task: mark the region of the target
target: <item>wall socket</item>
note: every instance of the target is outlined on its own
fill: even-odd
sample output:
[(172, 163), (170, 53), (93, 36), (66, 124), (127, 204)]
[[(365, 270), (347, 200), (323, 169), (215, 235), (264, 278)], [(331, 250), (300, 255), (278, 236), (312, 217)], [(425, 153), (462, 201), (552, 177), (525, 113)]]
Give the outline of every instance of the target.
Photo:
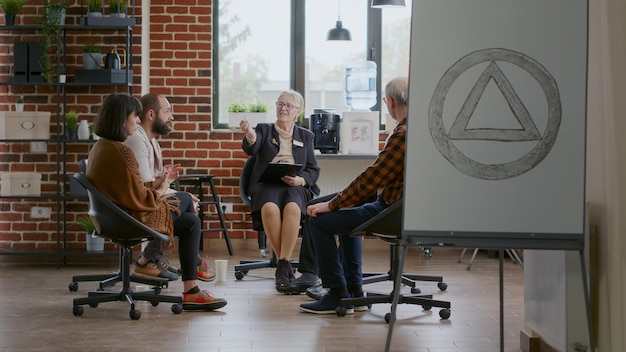
[(31, 207), (31, 218), (49, 218), (51, 213), (51, 208), (49, 207)]
[(231, 203), (221, 203), (222, 211), (224, 213), (232, 213), (233, 211), (233, 204)]
[(43, 153), (47, 152), (47, 146), (46, 142), (30, 142), (30, 151), (34, 153), (35, 152), (43, 152)]

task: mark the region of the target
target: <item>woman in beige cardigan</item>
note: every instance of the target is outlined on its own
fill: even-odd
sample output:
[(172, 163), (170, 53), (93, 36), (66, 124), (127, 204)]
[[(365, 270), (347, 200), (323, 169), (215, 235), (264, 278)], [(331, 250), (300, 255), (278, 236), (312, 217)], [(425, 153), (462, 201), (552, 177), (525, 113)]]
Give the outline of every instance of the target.
[(170, 236), (169, 248), (163, 248), (164, 252), (174, 245), (173, 235), (179, 236), (179, 252), (184, 290), (183, 295), (183, 308), (213, 310), (225, 306), (227, 302), (223, 299), (216, 298), (206, 290), (200, 290), (196, 284), (197, 275), (196, 268), (200, 239), (200, 221), (193, 208), (193, 203), (189, 194), (165, 195), (170, 183), (178, 177), (177, 172), (165, 173), (163, 178), (152, 182), (143, 183), (134, 151), (123, 142), (136, 131), (139, 120), (138, 115), (142, 109), (140, 101), (125, 93), (109, 95), (103, 103), (94, 124), (94, 132), (102, 138), (91, 148), (86, 174), (87, 178), (107, 197), (124, 209), (132, 216), (155, 230)]

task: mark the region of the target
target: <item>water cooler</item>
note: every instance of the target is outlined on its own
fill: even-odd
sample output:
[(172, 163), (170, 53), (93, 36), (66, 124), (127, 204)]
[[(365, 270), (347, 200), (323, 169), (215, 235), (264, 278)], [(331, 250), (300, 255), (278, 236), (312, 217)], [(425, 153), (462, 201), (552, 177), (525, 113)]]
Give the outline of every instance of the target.
[(337, 154), (339, 147), (339, 139), (340, 133), (339, 128), (340, 120), (340, 116), (336, 114), (328, 112), (316, 112), (310, 116), (309, 129), (315, 134), (314, 143), (314, 149), (318, 149), (323, 154)]

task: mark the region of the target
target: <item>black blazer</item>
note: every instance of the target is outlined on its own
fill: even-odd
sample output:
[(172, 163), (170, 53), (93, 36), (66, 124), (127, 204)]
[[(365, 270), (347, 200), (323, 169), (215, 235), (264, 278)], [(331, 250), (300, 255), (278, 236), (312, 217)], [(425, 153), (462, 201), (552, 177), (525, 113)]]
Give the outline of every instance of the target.
[[(268, 164), (272, 161), (279, 151), (279, 135), (274, 127), (274, 123), (259, 123), (255, 129), (257, 134), (257, 139), (253, 145), (249, 144), (244, 136), (242, 145), (242, 149), (249, 155), (257, 155), (256, 160), (251, 177), (249, 187), (251, 193), (258, 183), (260, 178)], [(292, 151), (296, 163), (303, 165), (302, 169), (298, 172), (298, 176), (302, 177), (306, 180), (307, 186), (313, 194), (319, 195), (320, 190), (316, 183), (319, 177), (320, 170), (318, 166), (314, 153), (314, 134), (310, 131), (297, 125), (294, 127)]]

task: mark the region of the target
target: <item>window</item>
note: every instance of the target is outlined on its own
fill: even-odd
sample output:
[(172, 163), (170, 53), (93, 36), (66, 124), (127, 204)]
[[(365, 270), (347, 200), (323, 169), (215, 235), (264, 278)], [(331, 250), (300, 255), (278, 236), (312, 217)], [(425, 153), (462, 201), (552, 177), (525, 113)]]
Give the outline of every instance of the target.
[[(272, 121), (275, 114), (274, 102), (280, 91), (292, 88), (303, 93), (305, 100), (305, 116), (309, 116), (316, 108), (329, 108), (338, 113), (348, 110), (344, 102), (344, 77), (346, 65), (354, 61), (367, 60), (375, 61), (378, 66), (378, 104), (371, 110), (385, 109), (381, 91), (388, 80), (396, 76), (408, 74), (408, 61), (410, 42), (410, 0), (405, 8), (371, 9), (369, 0), (215, 0), (216, 11), (214, 35), (217, 40), (214, 61), (214, 109), (213, 122), (214, 128), (227, 128), (228, 118), (227, 107), (232, 102), (247, 103), (262, 102), (268, 105), (268, 115)], [(338, 17), (351, 34), (353, 41), (326, 41), (328, 30), (335, 27)]]
[(219, 75), (215, 81), (218, 87), (214, 91), (214, 101), (218, 110), (213, 115), (224, 128), (228, 121), (227, 110), (230, 103), (248, 104), (262, 102), (272, 109), (278, 92), (289, 88), (290, 30), (290, 0), (231, 0), (217, 2), (219, 7), (218, 32), (215, 36), (219, 38), (219, 48), (216, 52), (218, 67), (216, 71)]

